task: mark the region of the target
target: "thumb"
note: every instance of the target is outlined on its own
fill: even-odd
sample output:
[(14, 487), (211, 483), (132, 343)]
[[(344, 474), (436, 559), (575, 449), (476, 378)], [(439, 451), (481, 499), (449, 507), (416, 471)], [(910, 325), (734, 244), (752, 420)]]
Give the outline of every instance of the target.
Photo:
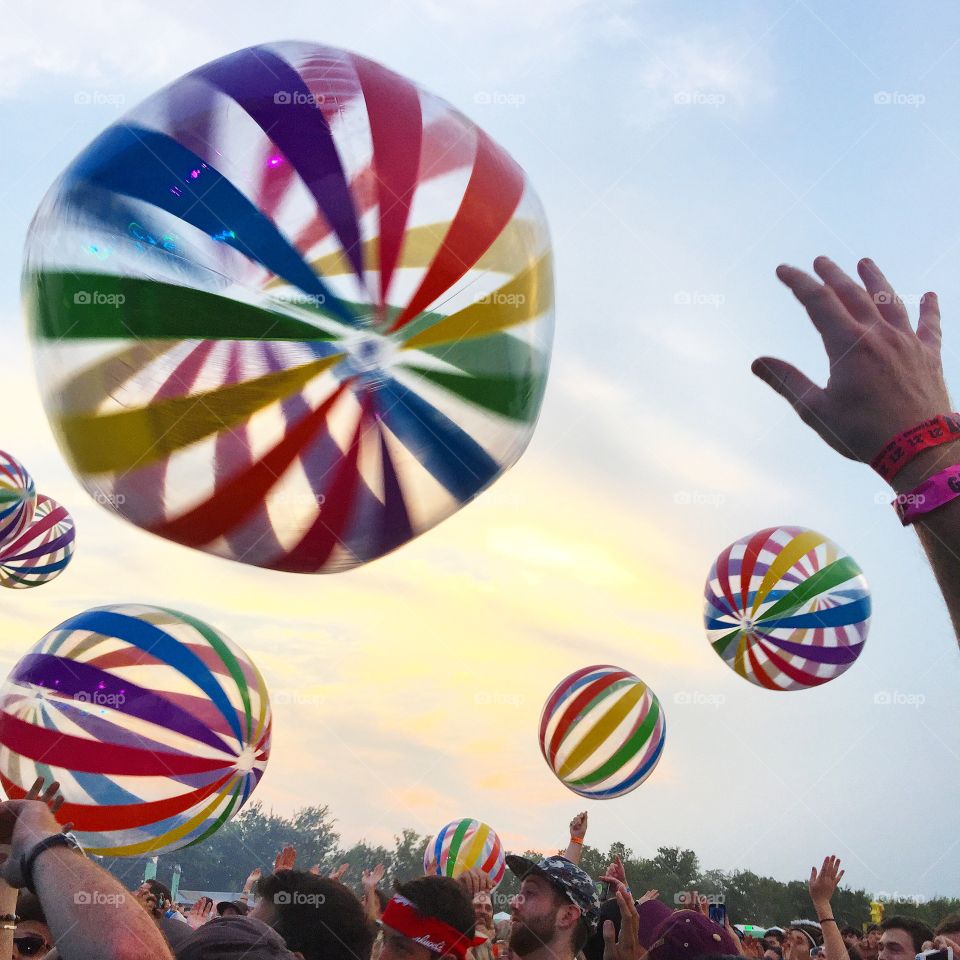
[(752, 372), (788, 401), (805, 421), (812, 409), (822, 398), (824, 391), (799, 370), (790, 363), (771, 357), (759, 357), (751, 365)]
[(615, 928), (612, 920), (608, 919), (604, 921), (602, 931), (604, 943), (612, 946), (615, 942)]

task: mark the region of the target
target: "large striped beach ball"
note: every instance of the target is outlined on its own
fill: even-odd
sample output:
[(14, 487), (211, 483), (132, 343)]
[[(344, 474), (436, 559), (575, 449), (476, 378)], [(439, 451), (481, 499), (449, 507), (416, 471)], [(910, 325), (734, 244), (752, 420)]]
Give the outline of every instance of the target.
[(0, 780), (9, 799), (20, 799), (38, 776), (59, 781), (65, 800), (57, 815), (60, 822), (69, 822), (88, 853), (121, 856), (155, 855), (203, 841), (239, 811), (263, 776), (270, 750), (271, 712), (265, 684), (255, 665), (237, 645), (209, 625), (185, 613), (137, 603), (90, 608), (55, 627), (15, 665), (0, 693)]
[(478, 869), (489, 877), (495, 886), (502, 880), (505, 870), (505, 852), (499, 837), (491, 827), (482, 821), (467, 818), (447, 823), (427, 845), (424, 854), (424, 874), (455, 877), (467, 870)]
[(384, 66), (348, 51), (308, 42), (277, 42), (240, 50), (192, 70), (115, 121), (72, 161), (40, 204), (27, 239), (23, 287), (45, 408), (68, 464), (97, 501), (153, 534), (236, 561), (290, 572), (334, 572), (372, 561), (433, 527), (475, 498), (518, 460), (532, 436), (544, 394), (552, 342), (554, 308), (551, 245), (544, 211), (526, 174), (504, 149), (460, 111)]
[(870, 623), (871, 599), (867, 582), (858, 564), (828, 537), (802, 526), (769, 527), (735, 541), (723, 550), (713, 564), (706, 583), (704, 617), (707, 636), (715, 651), (738, 675), (756, 685), (778, 691), (799, 690), (821, 685), (841, 675), (856, 661), (864, 647)]
[(34, 514), (37, 496), (35, 484), (31, 476), (19, 460), (4, 451), (0, 451), (0, 544), (8, 542), (20, 535), (31, 522)]
[(539, 736), (541, 752), (550, 768), (562, 783), (576, 793), (588, 798), (607, 799), (621, 796), (633, 790), (649, 777), (661, 757), (665, 740), (665, 719), (659, 699), (644, 682), (628, 671), (610, 664), (586, 667), (571, 674), (558, 684), (549, 696), (541, 714)]

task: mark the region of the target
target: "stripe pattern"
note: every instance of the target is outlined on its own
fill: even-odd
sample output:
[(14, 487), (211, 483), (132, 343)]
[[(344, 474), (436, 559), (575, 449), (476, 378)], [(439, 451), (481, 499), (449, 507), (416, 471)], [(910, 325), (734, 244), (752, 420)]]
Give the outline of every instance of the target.
[(15, 539), (23, 532), (33, 519), (37, 498), (35, 484), (31, 476), (17, 459), (4, 451), (0, 451), (0, 545)]
[(37, 498), (33, 521), (20, 536), (0, 546), (0, 586), (10, 588), (28, 588), (38, 586), (59, 576), (71, 561), (75, 547), (75, 531), (73, 519), (64, 507), (51, 498), (41, 494)]
[(427, 845), (424, 854), (424, 874), (457, 877), (466, 870), (478, 869), (490, 878), (494, 886), (499, 884), (506, 872), (505, 851), (499, 837), (491, 827), (482, 821), (467, 818), (453, 821), (443, 827)]
[(862, 652), (870, 624), (871, 598), (867, 582), (859, 566), (837, 544), (818, 532), (797, 526), (769, 527), (735, 541), (722, 552), (712, 566), (705, 588), (705, 626), (711, 646), (738, 675), (765, 689), (791, 691), (821, 685), (844, 673)]
[(569, 675), (555, 687), (546, 702), (540, 717), (539, 738), (541, 752), (549, 767), (563, 784), (579, 795), (595, 799), (615, 798), (632, 791), (650, 776), (660, 759), (665, 743), (665, 717), (658, 698), (649, 687), (629, 671), (610, 665), (597, 665), (583, 668)]
[(0, 781), (9, 799), (20, 799), (38, 776), (59, 781), (66, 801), (57, 813), (60, 822), (70, 822), (88, 853), (117, 856), (154, 855), (204, 841), (239, 810), (262, 778), (270, 751), (271, 711), (265, 684), (257, 668), (238, 646), (212, 627), (188, 614), (147, 605), (126, 604), (92, 608), (63, 622), (44, 637), (15, 665), (0, 693)]
[(109, 127), (69, 166), (42, 201), (28, 237), (23, 285), (45, 405), (70, 466), (97, 501), (149, 531), (189, 546), (250, 564), (296, 572), (335, 572), (374, 560), (432, 527), (476, 497), (520, 457), (535, 427), (546, 383), (553, 332), (552, 256), (545, 216), (524, 172), (497, 144), (458, 111), (377, 63), (338, 49), (294, 42), (251, 47), (207, 64), (173, 83)]

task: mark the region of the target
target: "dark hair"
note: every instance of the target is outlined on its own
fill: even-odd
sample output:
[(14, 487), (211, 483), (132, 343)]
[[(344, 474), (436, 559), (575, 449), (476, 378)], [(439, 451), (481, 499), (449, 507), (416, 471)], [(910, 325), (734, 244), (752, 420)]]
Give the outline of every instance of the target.
[(856, 947), (852, 946), (847, 946), (847, 952), (850, 960), (862, 960), (862, 956), (860, 952)]
[(943, 918), (937, 926), (935, 930), (936, 935), (955, 933), (960, 933), (960, 914), (956, 913), (952, 913)]
[(878, 931), (882, 932), (882, 927), (878, 924), (871, 924), (867, 927), (866, 932), (867, 934)]
[(783, 951), (782, 947), (778, 946), (768, 946), (764, 948), (764, 952), (767, 950), (771, 950), (775, 952), (780, 958), (783, 958)]
[(379, 909), (381, 913), (385, 910), (390, 898), (388, 894), (381, 888), (378, 887), (374, 889), (374, 893), (377, 899), (379, 905)]
[(853, 935), (858, 937), (861, 935), (860, 930), (850, 925), (844, 925), (840, 930), (841, 936)]
[(605, 946), (602, 931), (605, 920), (610, 920), (614, 923), (615, 936), (619, 937), (621, 921), (621, 913), (617, 899), (608, 899), (601, 903), (598, 927), (590, 934), (586, 943), (582, 949), (586, 960), (602, 960)]
[(338, 881), (301, 871), (282, 870), (259, 880), (260, 897), (273, 903), (275, 914), (272, 926), (284, 940), (290, 952), (301, 952), (306, 960), (369, 960), (374, 934), (360, 902), (350, 889)]
[[(572, 942), (574, 957), (584, 949), (596, 929), (589, 923), (581, 910), (578, 920), (573, 932)], [(575, 905), (567, 896), (551, 885), (557, 906)], [(618, 937), (619, 935), (619, 923), (615, 922)], [(602, 924), (600, 928), (602, 937)], [(619, 915), (619, 906), (617, 911)]]
[(431, 876), (420, 877), (406, 882), (394, 882), (395, 890), (413, 904), (421, 914), (440, 920), (452, 927), (466, 937), (473, 937), (475, 928), (475, 914), (472, 902), (462, 885), (452, 877)]
[(17, 917), (22, 920), (38, 922), (45, 924), (47, 923), (43, 909), (38, 897), (22, 888), (18, 893), (15, 912)]
[(165, 903), (169, 905), (172, 900), (172, 895), (169, 887), (155, 879), (144, 880), (151, 892), (157, 899), (157, 906), (160, 906), (161, 897)]
[(920, 952), (924, 942), (933, 938), (933, 932), (925, 923), (912, 917), (898, 916), (891, 916), (883, 921), (880, 925), (881, 931), (896, 930), (901, 930), (909, 934), (913, 942), (915, 952)]

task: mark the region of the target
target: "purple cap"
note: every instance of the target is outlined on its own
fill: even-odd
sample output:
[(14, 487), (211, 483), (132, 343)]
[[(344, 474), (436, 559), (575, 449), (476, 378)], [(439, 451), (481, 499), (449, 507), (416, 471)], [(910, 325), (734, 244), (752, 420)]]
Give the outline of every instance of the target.
[(674, 912), (672, 908), (658, 899), (652, 899), (638, 904), (637, 908), (639, 917), (639, 941), (644, 948), (649, 950), (656, 939), (657, 928)]
[(697, 911), (687, 909), (674, 912), (662, 921), (655, 930), (649, 952), (649, 960), (691, 960), (702, 955), (730, 955), (739, 953), (737, 944), (727, 930)]

